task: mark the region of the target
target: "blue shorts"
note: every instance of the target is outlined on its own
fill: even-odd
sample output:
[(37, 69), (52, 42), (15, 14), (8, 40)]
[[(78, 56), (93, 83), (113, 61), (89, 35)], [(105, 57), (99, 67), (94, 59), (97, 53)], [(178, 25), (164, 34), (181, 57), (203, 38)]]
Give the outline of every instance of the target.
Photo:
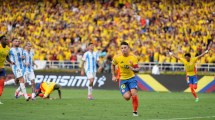
[(0, 76), (4, 76), (5, 78), (6, 74), (5, 69), (4, 68), (0, 68)]
[(195, 75), (193, 76), (188, 76), (188, 84), (197, 84), (197, 76)]
[(136, 77), (132, 77), (132, 78), (125, 80), (120, 80), (120, 91), (123, 96), (126, 92), (131, 90), (132, 89), (137, 89), (138, 87), (138, 86), (137, 82)]

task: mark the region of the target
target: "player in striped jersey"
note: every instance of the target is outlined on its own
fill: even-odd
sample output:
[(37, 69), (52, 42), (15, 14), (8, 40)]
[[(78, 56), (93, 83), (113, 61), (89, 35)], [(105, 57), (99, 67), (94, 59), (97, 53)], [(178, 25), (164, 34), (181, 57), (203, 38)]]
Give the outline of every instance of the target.
[(29, 42), (27, 42), (25, 46), (25, 49), (23, 53), (24, 57), (23, 63), (24, 67), (23, 72), (24, 70), (24, 78), (26, 82), (29, 81), (31, 82), (32, 88), (32, 94), (31, 96), (33, 100), (35, 97), (35, 83), (34, 79), (35, 81), (35, 76), (33, 68), (34, 64), (35, 65), (33, 61), (34, 54), (35, 53), (31, 51), (31, 43)]
[(20, 43), (18, 39), (17, 38), (13, 38), (12, 40), (12, 44), (13, 46), (10, 50), (9, 55), (10, 59), (14, 64), (12, 66), (12, 70), (14, 74), (15, 78), (17, 78), (18, 79), (20, 84), (20, 88), (22, 92), (23, 93), (26, 100), (29, 101), (30, 97), (28, 96), (26, 91), (25, 82), (23, 76), (23, 60), (24, 58), (23, 53), (23, 49), (19, 47)]
[[(95, 77), (96, 77), (97, 67), (97, 66), (99, 63), (99, 57), (98, 53), (93, 51), (94, 50), (94, 46), (93, 43), (89, 43), (88, 46), (88, 51), (84, 53), (82, 60), (83, 61), (81, 69), (81, 75), (84, 75), (84, 69), (87, 76), (88, 80), (89, 78), (88, 94), (88, 99), (91, 100), (93, 99), (92, 94), (92, 89)], [(102, 68), (99, 64), (99, 66), (100, 66), (98, 70), (100, 72)]]

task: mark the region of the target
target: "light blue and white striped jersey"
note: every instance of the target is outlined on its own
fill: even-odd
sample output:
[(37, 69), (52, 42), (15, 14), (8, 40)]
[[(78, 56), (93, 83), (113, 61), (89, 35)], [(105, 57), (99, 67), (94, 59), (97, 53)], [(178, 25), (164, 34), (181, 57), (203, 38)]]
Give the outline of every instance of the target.
[(14, 47), (10, 49), (9, 56), (11, 61), (15, 63), (15, 65), (12, 65), (12, 70), (15, 71), (17, 69), (23, 69), (23, 62), (22, 58), (23, 54), (23, 49), (21, 48), (16, 48)]
[(88, 72), (96, 72), (97, 70), (97, 66), (96, 65), (98, 60), (99, 62), (99, 57), (98, 52), (92, 52), (88, 51), (84, 53), (82, 60), (85, 61), (85, 71)]
[[(26, 70), (28, 72), (32, 72), (33, 70), (33, 62), (34, 52), (31, 51), (29, 52), (25, 50), (24, 51), (23, 53), (24, 57), (23, 64), (24, 62), (23, 66), (24, 64), (24, 70), (23, 68), (25, 74)], [(26, 63), (30, 64), (28, 65), (30, 66), (26, 66)]]

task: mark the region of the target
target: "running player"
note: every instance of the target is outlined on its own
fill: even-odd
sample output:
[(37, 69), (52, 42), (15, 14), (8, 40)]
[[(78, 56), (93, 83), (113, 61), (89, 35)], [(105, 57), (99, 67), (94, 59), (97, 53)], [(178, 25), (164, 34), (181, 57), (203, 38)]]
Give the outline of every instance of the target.
[(36, 85), (36, 96), (39, 96), (43, 98), (44, 99), (48, 99), (46, 98), (51, 99), (53, 98), (50, 98), (50, 94), (55, 90), (57, 90), (58, 91), (59, 99), (61, 99), (61, 89), (60, 91), (61, 86), (60, 85), (53, 82), (43, 82)]
[[(96, 77), (97, 68), (97, 64), (99, 64), (99, 60), (99, 56), (98, 53), (93, 51), (94, 50), (94, 46), (93, 43), (89, 43), (88, 46), (88, 51), (84, 53), (82, 60), (83, 60), (81, 70), (81, 75), (84, 75), (84, 70), (85, 68), (85, 72), (87, 76), (87, 78), (88, 78), (90, 82), (89, 81), (88, 92), (88, 99), (91, 100), (93, 99), (92, 93), (92, 89), (95, 77)], [(102, 68), (100, 65), (98, 66), (100, 66), (98, 70), (100, 72)]]
[(32, 91), (32, 93), (31, 98), (34, 99), (35, 97), (35, 76), (33, 68), (34, 63), (33, 60), (34, 54), (31, 50), (31, 43), (29, 42), (27, 42), (25, 46), (26, 51), (25, 49), (23, 54), (24, 56), (23, 64), (24, 66), (23, 72), (24, 70), (24, 78), (26, 82), (29, 81), (31, 81)]
[(138, 64), (138, 60), (137, 57), (131, 54), (130, 55), (129, 46), (127, 42), (122, 42), (121, 45), (121, 49), (122, 55), (116, 56), (113, 59), (111, 68), (112, 70), (112, 79), (115, 83), (117, 81), (116, 72), (115, 68), (117, 64), (120, 70), (118, 74), (120, 74), (120, 91), (126, 101), (130, 100), (130, 98), (132, 98), (133, 112), (133, 116), (138, 116), (137, 110), (138, 106), (138, 99), (137, 90), (138, 86), (137, 85), (137, 81), (135, 75), (139, 70)]
[(192, 93), (195, 99), (195, 102), (198, 102), (199, 100), (199, 99), (195, 91), (197, 88), (197, 76), (196, 63), (198, 59), (199, 59), (209, 52), (210, 48), (210, 46), (207, 50), (200, 55), (195, 57), (191, 58), (191, 54), (189, 53), (187, 53), (183, 56), (186, 58), (180, 58), (177, 56), (172, 53), (174, 52), (170, 52), (169, 54), (182, 62), (184, 65), (186, 73), (187, 83), (188, 83)]
[(5, 37), (4, 35), (0, 37), (0, 43), (1, 41), (0, 48), (0, 104), (4, 104), (1, 102), (1, 97), (3, 92), (4, 86), (4, 82), (6, 78), (4, 77), (6, 77), (6, 73), (4, 67), (5, 60), (7, 60), (11, 65), (11, 62), (8, 55), (10, 50), (9, 46), (8, 48), (9, 40), (6, 39), (6, 35)]
[(25, 82), (23, 76), (23, 57), (24, 59), (23, 54), (23, 49), (19, 47), (20, 43), (18, 39), (17, 38), (13, 38), (12, 41), (12, 43), (13, 47), (11, 48), (9, 53), (10, 59), (14, 64), (13, 66), (12, 64), (12, 70), (14, 74), (15, 78), (17, 78), (18, 79), (20, 84), (20, 88), (22, 92), (23, 93), (26, 100), (29, 101), (30, 97), (28, 96), (26, 91)]

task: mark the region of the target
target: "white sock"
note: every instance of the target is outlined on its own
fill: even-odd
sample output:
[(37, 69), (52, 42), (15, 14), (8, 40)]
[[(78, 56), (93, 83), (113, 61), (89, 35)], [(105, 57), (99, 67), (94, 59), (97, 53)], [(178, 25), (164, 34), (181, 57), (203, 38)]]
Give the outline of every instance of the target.
[(32, 93), (32, 98), (35, 98), (36, 94), (34, 93)]
[(88, 95), (92, 95), (92, 86), (88, 86)]
[(26, 93), (26, 88), (24, 83), (20, 83), (20, 86), (26, 100), (28, 98), (27, 91)]
[(5, 85), (10, 85), (15, 84), (15, 83), (14, 79), (10, 79), (12, 80), (5, 81), (4, 84)]
[(20, 92), (21, 91), (21, 87), (19, 86), (16, 90), (16, 92)]

